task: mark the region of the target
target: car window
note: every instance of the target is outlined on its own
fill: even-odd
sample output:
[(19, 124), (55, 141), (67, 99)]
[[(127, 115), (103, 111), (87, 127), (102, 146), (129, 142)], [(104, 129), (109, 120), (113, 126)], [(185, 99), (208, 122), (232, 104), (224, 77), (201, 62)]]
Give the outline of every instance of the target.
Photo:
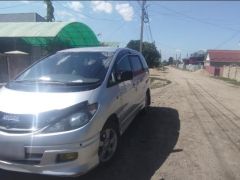
[(134, 75), (137, 75), (142, 73), (143, 71), (143, 66), (140, 59), (137, 55), (130, 55), (132, 56), (128, 56), (130, 57), (130, 61), (132, 65)]
[(110, 75), (108, 85), (111, 86), (117, 84), (116, 78), (115, 75), (116, 72), (131, 71), (132, 71), (128, 56), (129, 55), (126, 55), (117, 61), (117, 62)]
[(148, 66), (145, 59), (141, 54), (140, 57), (140, 58), (143, 65), (144, 70), (148, 70)]
[(104, 79), (105, 75), (107, 71), (112, 58), (112, 54), (105, 52), (60, 52), (46, 58), (41, 61), (33, 66), (21, 75), (15, 80), (20, 81), (59, 81), (65, 83), (71, 82), (82, 83), (91, 83), (100, 81), (101, 83)]
[(116, 71), (132, 71), (131, 66), (129, 62), (128, 56), (124, 56), (117, 64), (116, 69)]

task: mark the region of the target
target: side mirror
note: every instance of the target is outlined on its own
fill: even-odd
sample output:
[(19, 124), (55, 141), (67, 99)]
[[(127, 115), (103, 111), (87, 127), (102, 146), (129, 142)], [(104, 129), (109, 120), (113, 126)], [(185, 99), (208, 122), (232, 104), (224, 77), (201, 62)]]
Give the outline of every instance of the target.
[(116, 73), (116, 77), (117, 81), (121, 82), (125, 81), (130, 80), (133, 78), (133, 73), (130, 71), (121, 71), (123, 72), (118, 72)]

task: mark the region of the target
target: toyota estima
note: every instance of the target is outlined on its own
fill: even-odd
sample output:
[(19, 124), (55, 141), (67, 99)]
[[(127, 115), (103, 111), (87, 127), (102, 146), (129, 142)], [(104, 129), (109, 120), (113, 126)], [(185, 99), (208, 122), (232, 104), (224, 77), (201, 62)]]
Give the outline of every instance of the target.
[(97, 47), (93, 48), (79, 48), (60, 51), (39, 61), (26, 70), (0, 90), (0, 169), (24, 172), (62, 176), (73, 176), (85, 173), (97, 165), (107, 163), (111, 160), (115, 153), (119, 142), (119, 138), (123, 133), (140, 110), (145, 110), (150, 103), (149, 74), (148, 67), (144, 58), (141, 54), (133, 50), (122, 48), (112, 48)]

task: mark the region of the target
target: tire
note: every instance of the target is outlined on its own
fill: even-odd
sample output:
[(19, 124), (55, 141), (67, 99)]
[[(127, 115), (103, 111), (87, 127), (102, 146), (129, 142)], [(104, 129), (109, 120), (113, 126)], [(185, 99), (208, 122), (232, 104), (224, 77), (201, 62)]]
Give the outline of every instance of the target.
[(143, 109), (142, 109), (140, 113), (143, 115), (145, 115), (146, 114), (151, 101), (151, 99), (149, 91), (147, 91), (145, 97), (145, 105)]
[(100, 164), (108, 164), (113, 158), (118, 148), (119, 140), (119, 133), (117, 124), (113, 121), (108, 121), (104, 126), (100, 133), (100, 141), (99, 146), (98, 153)]

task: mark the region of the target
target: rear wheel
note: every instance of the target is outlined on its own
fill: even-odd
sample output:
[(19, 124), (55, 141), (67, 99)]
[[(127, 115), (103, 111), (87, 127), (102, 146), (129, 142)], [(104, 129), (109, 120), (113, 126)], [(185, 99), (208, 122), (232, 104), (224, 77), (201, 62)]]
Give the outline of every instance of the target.
[(145, 100), (144, 107), (141, 111), (141, 114), (145, 115), (150, 104), (151, 99), (150, 94), (150, 93), (151, 92), (147, 91), (145, 96)]
[(110, 161), (114, 156), (116, 152), (118, 146), (119, 136), (118, 129), (116, 123), (115, 123), (111, 121), (105, 125), (100, 133), (100, 141), (98, 153), (99, 157), (100, 163), (104, 164)]

